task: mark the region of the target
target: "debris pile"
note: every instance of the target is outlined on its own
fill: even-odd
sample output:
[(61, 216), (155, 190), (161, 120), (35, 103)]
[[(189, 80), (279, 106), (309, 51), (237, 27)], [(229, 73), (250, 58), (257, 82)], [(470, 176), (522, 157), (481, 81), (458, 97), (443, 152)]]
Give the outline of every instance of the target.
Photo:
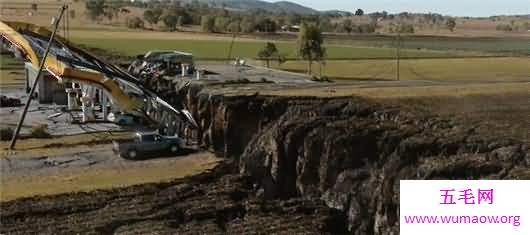
[(194, 73), (195, 71), (192, 54), (176, 51), (151, 51), (143, 55), (139, 55), (133, 63), (129, 66), (128, 71), (133, 75), (139, 78), (147, 85), (154, 85), (157, 80), (163, 78), (170, 79), (182, 76), (186, 76)]
[(0, 107), (16, 107), (21, 106), (21, 102), (20, 99), (7, 97), (8, 96), (0, 96)]

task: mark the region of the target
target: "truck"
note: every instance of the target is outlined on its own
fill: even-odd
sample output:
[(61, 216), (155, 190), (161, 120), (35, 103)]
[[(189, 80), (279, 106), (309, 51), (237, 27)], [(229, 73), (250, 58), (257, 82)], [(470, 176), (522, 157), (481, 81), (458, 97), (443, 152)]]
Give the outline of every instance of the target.
[(134, 160), (150, 156), (154, 156), (161, 153), (178, 153), (180, 149), (184, 148), (184, 141), (177, 136), (163, 136), (156, 133), (142, 133), (138, 132), (134, 134), (134, 139), (131, 141), (125, 141), (121, 142), (117, 141), (113, 141), (113, 152), (117, 154), (121, 157), (126, 159), (130, 159)]

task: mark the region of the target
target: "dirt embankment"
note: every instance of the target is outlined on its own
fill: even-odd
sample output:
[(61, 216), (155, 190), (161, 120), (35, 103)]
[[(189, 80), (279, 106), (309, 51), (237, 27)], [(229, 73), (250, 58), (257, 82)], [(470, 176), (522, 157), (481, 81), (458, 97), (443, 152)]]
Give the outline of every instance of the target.
[(202, 139), (204, 144), (221, 156), (235, 158), (233, 169), (243, 175), (248, 176), (255, 185), (257, 195), (268, 199), (319, 198), (328, 206), (343, 212), (347, 218), (346, 227), (354, 234), (399, 234), (399, 179), (530, 179), (530, 147), (516, 138), (497, 137), (466, 121), (417, 112), (414, 108), (357, 98), (289, 98), (254, 96), (238, 97), (211, 96), (209, 92), (202, 92), (200, 85), (181, 91), (181, 97), (187, 97), (186, 105), (198, 119), (202, 129)]
[(420, 111), (413, 105), (403, 105), (398, 102), (373, 101), (360, 98), (313, 98), (215, 95), (210, 89), (193, 84), (165, 98), (177, 106), (184, 106), (192, 112), (200, 126), (200, 137), (204, 146), (212, 150), (220, 157), (231, 158), (211, 173), (167, 183), (150, 184), (113, 190), (24, 199), (1, 203), (2, 215), (1, 233), (18, 233), (25, 234), (33, 232), (66, 233), (127, 233), (210, 234), (224, 233), (239, 234), (268, 234), (272, 233), (295, 234), (399, 234), (399, 179), (530, 179), (530, 151), (528, 143), (516, 138), (492, 135), (473, 120), (459, 119)]

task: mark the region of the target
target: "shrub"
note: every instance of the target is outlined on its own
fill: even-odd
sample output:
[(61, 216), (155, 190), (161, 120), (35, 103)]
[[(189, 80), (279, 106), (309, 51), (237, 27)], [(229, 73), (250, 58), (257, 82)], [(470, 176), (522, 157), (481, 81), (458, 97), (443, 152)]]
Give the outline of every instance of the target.
[(36, 126), (38, 127), (33, 127), (31, 133), (31, 137), (38, 138), (49, 138), (51, 136), (47, 131), (47, 127), (45, 126)]
[(446, 22), (446, 28), (450, 30), (452, 32), (453, 32), (456, 26), (456, 20), (453, 18), (449, 18)]
[(13, 129), (8, 127), (9, 128), (4, 128), (0, 129), (0, 140), (4, 141), (9, 140), (11, 140), (14, 134), (14, 130)]
[(499, 24), (498, 26), (497, 24), (496, 30), (501, 31), (513, 31), (513, 30), (512, 26), (511, 26), (507, 24)]
[(376, 25), (374, 24), (361, 24), (355, 28), (354, 29), (353, 31), (357, 33), (374, 33), (376, 30)]
[(405, 25), (401, 25), (400, 32), (403, 33), (411, 33), (411, 34), (415, 32), (414, 26), (411, 24), (403, 24)]
[(523, 25), (523, 29), (526, 30), (530, 30), (530, 23), (529, 22), (525, 22)]

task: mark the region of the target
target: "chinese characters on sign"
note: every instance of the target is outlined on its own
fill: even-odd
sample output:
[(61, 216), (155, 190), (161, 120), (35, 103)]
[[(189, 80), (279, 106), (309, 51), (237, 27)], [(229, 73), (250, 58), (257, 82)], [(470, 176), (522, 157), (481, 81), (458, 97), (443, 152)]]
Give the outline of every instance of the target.
[[(458, 190), (454, 189), (440, 189), (442, 201), (438, 204), (445, 205), (450, 205), (459, 203), (460, 204), (493, 204), (493, 195), (494, 189), (479, 189), (475, 191), (471, 189), (464, 189)], [(457, 198), (455, 202), (455, 194)]]

